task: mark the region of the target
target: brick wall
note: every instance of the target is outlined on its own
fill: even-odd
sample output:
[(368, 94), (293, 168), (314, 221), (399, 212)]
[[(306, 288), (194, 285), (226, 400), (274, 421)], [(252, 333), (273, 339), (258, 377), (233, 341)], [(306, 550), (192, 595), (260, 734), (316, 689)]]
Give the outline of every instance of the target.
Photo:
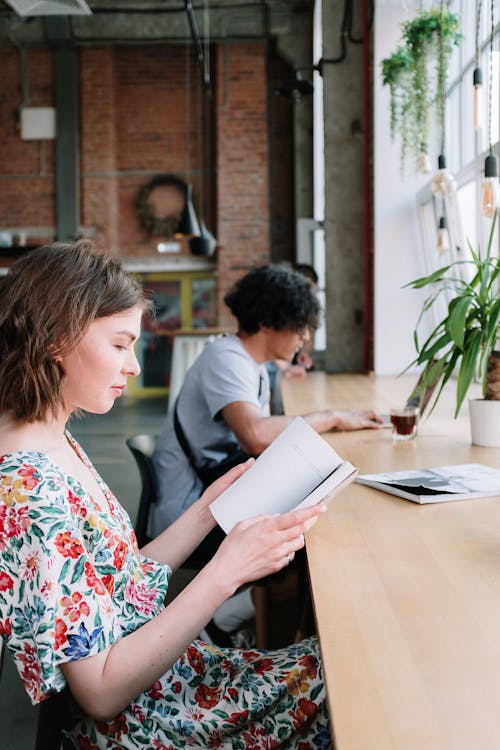
[[(80, 117), (81, 223), (85, 233), (94, 236), (114, 253), (136, 257), (156, 255), (156, 245), (163, 237), (152, 237), (140, 224), (135, 205), (136, 192), (156, 174), (169, 172), (192, 184), (198, 212), (218, 239), (219, 300), (232, 282), (253, 265), (268, 262), (271, 257), (271, 219), (277, 215), (283, 227), (287, 222), (293, 227), (289, 152), (291, 130), (280, 139), (273, 171), (273, 190), (270, 183), (270, 117), (267, 78), (267, 51), (265, 42), (230, 42), (214, 47), (212, 69), (214, 96), (210, 101), (204, 98), (198, 68), (191, 49), (183, 45), (91, 46), (80, 49)], [(20, 55), (16, 48), (3, 48), (0, 54), (4, 71), (0, 113), (2, 124), (0, 139), (0, 227), (12, 226), (56, 228), (54, 141), (21, 141), (17, 117), (22, 95)], [(34, 106), (54, 106), (52, 54), (47, 50), (29, 50), (25, 80), (29, 81), (29, 105)], [(278, 240), (283, 247), (288, 243), (282, 232)], [(29, 241), (46, 241), (46, 237), (29, 237)], [(222, 324), (228, 320), (221, 305)], [(280, 125), (287, 119), (281, 112)], [(190, 252), (184, 241), (183, 252)]]
[[(269, 262), (270, 256), (269, 158), (266, 70), (265, 47), (263, 43), (226, 43), (218, 48), (217, 69), (217, 112), (216, 117), (217, 161), (218, 239), (222, 246), (219, 252), (219, 284), (221, 296), (231, 283), (253, 265)], [(223, 325), (232, 319), (222, 304), (220, 308), (221, 321)]]
[(20, 122), (19, 115), (21, 106), (54, 106), (52, 55), (47, 51), (38, 50), (26, 52), (26, 80), (30, 83), (23, 103), (23, 91), (20, 54), (16, 48), (2, 48), (0, 55), (0, 63), (2, 68), (0, 106), (0, 228), (11, 228), (32, 227), (31, 240), (38, 243), (47, 240), (42, 231), (45, 227), (49, 232), (55, 223), (55, 206), (54, 141), (22, 141), (20, 134)]

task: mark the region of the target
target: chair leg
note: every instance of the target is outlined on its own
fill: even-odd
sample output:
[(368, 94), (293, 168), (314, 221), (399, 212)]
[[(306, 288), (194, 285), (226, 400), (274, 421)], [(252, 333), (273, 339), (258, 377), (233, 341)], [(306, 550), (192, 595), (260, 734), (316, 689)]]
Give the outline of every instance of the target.
[(267, 586), (259, 586), (257, 585), (253, 587), (252, 593), (255, 610), (255, 624), (256, 646), (263, 649), (267, 648), (268, 638), (268, 591)]

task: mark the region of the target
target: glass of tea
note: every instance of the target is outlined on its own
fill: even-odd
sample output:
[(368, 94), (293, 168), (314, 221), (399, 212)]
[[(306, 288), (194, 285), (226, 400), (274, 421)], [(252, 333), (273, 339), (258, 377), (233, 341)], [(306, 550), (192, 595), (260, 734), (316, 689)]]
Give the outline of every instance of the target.
[(396, 441), (404, 441), (413, 439), (417, 433), (417, 426), (419, 410), (418, 407), (410, 406), (404, 406), (397, 408), (391, 408), (390, 413), (390, 418), (392, 425), (392, 438)]

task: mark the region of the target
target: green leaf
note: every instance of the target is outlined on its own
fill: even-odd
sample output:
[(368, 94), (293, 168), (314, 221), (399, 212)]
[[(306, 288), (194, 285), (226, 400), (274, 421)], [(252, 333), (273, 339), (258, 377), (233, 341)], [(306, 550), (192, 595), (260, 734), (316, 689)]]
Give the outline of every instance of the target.
[(83, 556), (81, 557), (80, 557), (73, 571), (73, 574), (71, 580), (71, 584), (73, 584), (80, 579), (83, 573), (84, 564), (84, 560)]
[(487, 322), (485, 334), (485, 340), (488, 342), (492, 341), (492, 349), (494, 346), (499, 336), (500, 320), (500, 298), (493, 303)]
[(467, 346), (464, 346), (464, 350), (457, 380), (457, 399), (455, 417), (457, 417), (468, 389), (474, 377), (481, 348), (481, 330), (475, 329), (468, 338)]
[(463, 297), (454, 299), (450, 304), (449, 309), (449, 315), (446, 328), (451, 338), (456, 345), (463, 351), (465, 332), (465, 322), (468, 311), (472, 301), (470, 296)]
[(411, 287), (411, 288), (418, 289), (441, 280), (446, 273), (451, 267), (450, 265), (437, 269), (437, 270), (425, 277), (421, 277), (408, 283), (402, 287), (404, 288)]

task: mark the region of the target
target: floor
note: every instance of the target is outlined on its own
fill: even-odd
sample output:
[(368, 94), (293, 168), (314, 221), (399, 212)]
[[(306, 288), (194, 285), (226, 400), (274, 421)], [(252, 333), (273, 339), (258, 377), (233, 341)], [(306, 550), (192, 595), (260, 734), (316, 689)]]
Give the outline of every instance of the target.
[[(125, 443), (127, 437), (140, 433), (158, 433), (166, 412), (167, 404), (166, 398), (152, 398), (134, 399), (124, 396), (107, 415), (88, 415), (71, 423), (70, 431), (80, 442), (109, 486), (134, 520), (140, 491), (140, 479), (136, 465)], [(6, 653), (0, 684), (0, 750), (29, 750), (33, 748), (36, 729), (37, 709), (32, 706), (23, 688), (12, 661)], [(273, 609), (273, 617), (271, 622), (270, 645), (281, 645), (293, 639), (294, 604), (286, 600)], [(182, 586), (182, 577), (172, 584)]]

